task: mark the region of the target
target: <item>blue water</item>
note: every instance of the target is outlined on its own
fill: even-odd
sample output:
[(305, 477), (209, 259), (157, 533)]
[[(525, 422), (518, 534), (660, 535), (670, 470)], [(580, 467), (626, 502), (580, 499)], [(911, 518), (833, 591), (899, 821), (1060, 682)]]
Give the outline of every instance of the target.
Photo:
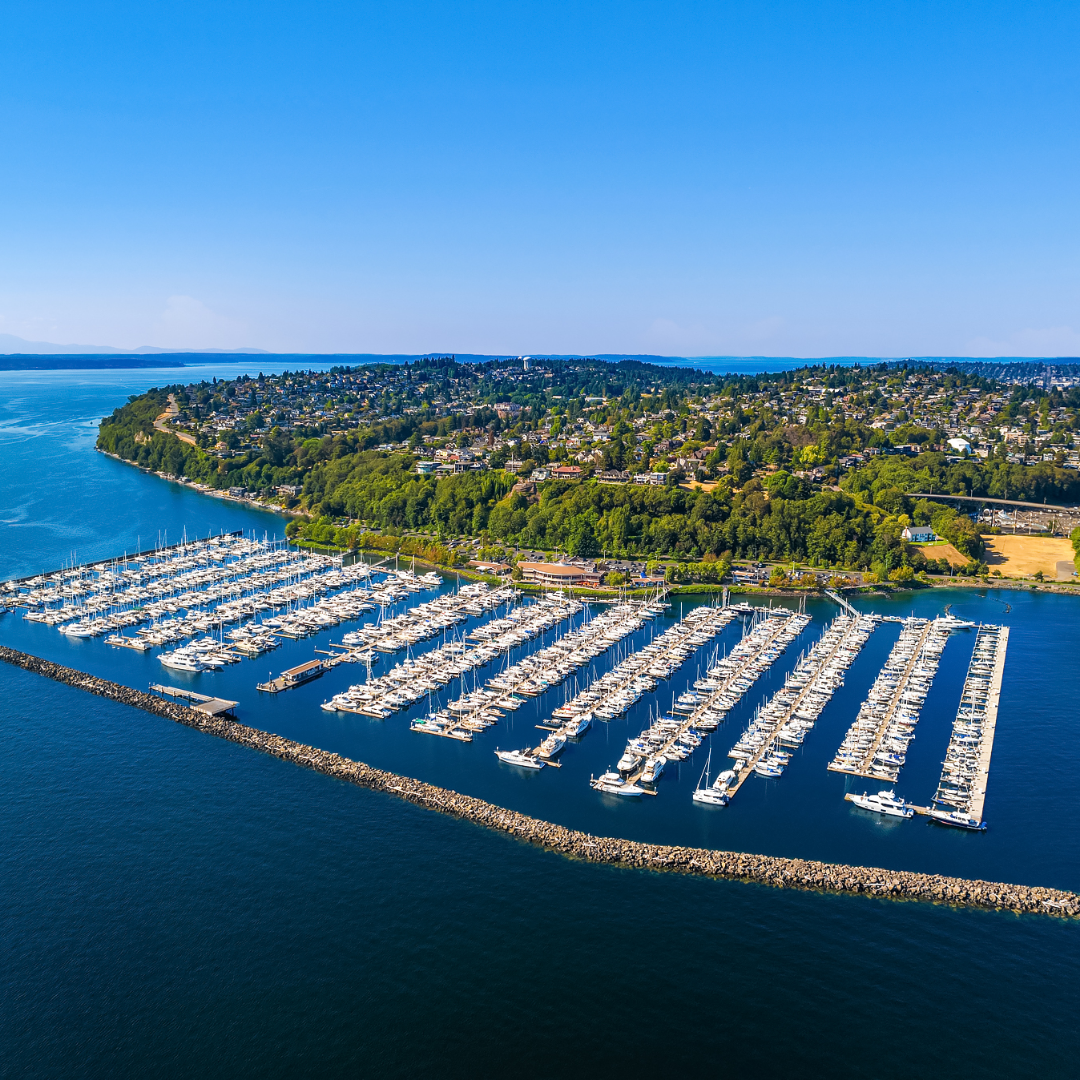
[[(1080, 928), (1059, 921), (808, 894), (587, 866), (314, 774), (6, 667), (0, 671), (4, 747), (0, 753), (0, 1075), (338, 1075), (378, 1069), (391, 1075), (581, 1075), (614, 1068), (741, 1070), (752, 1075), (1075, 1076)], [(979, 594), (957, 590), (895, 601), (887, 610), (941, 611), (1008, 623), (1012, 629), (983, 836), (869, 818), (841, 800), (851, 782), (824, 769), (897, 632), (880, 626), (782, 780), (748, 782), (728, 809), (697, 808), (688, 799), (703, 762), (699, 756), (664, 775), (659, 798), (614, 804), (589, 790), (587, 776), (612, 764), (648, 710), (594, 730), (563, 756), (564, 768), (522, 776), (496, 762), (494, 745), (527, 745), (552, 701), (534, 703), (468, 746), (411, 734), (402, 713), (386, 722), (322, 713), (317, 704), (363, 672), (344, 665), (317, 682), (271, 699), (255, 695), (254, 681), (313, 654), (311, 637), (196, 683), (240, 701), (240, 717), (258, 726), (593, 832), (1080, 888), (1076, 780), (1080, 756), (1074, 684), (1080, 610), (1074, 599), (1018, 592)], [(0, 575), (7, 577), (110, 554), (143, 541), (234, 527), (281, 535), (281, 519), (207, 499), (92, 452), (95, 419), (162, 375), (130, 372), (0, 374)], [(898, 790), (923, 802), (934, 788), (973, 635), (951, 638)], [(0, 640), (138, 686), (163, 676), (157, 660), (3, 616)], [(751, 708), (771, 690), (833, 612), (811, 604), (814, 624), (713, 739), (721, 757)], [(692, 659), (664, 693), (696, 675)]]

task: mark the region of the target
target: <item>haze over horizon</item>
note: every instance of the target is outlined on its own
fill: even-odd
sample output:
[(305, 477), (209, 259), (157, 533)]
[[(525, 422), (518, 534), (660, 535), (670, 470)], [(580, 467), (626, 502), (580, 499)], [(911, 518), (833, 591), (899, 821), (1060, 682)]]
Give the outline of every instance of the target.
[(434, 343), (463, 354), (648, 354), (666, 356), (1074, 356), (1080, 353), (1079, 229), (1074, 187), (1079, 12), (1072, 5), (799, 3), (502, 5), (450, 3), (238, 6), (116, 3), (102, 10), (61, 2), (7, 5), (0, 17), (7, 77), (0, 113), (7, 138), (0, 199), (0, 336), (63, 349), (253, 349), (289, 353), (426, 353)]

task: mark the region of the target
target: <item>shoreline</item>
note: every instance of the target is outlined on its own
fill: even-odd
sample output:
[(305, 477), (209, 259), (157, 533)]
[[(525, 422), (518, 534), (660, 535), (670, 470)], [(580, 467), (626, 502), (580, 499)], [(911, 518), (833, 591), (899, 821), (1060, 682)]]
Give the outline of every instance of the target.
[(226, 719), (210, 717), (191, 708), (0, 645), (0, 660), (29, 672), (144, 711), (359, 786), (392, 794), (423, 808), (457, 817), (568, 857), (621, 867), (684, 873), (802, 890), (946, 904), (952, 906), (1080, 919), (1080, 895), (1064, 890), (771, 856), (655, 844), (587, 834), (537, 819), (469, 796), (389, 772)]

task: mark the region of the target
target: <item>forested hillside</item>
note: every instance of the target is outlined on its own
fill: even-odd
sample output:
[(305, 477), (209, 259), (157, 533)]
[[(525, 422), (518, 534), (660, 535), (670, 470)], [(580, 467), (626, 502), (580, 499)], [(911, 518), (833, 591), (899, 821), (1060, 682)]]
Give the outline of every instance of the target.
[[(934, 492), (1066, 503), (1080, 502), (1080, 473), (1049, 461), (1018, 465), (1002, 441), (984, 458), (944, 452), (945, 431), (913, 422), (912, 416), (976, 411), (995, 387), (976, 377), (889, 370), (817, 369), (753, 377), (717, 377), (634, 364), (549, 364), (549, 370), (510, 375), (437, 360), (405, 370), (379, 366), (337, 376), (314, 373), (157, 389), (132, 399), (101, 423), (98, 447), (147, 468), (218, 489), (241, 487), (304, 513), (289, 529), (296, 536), (348, 545), (361, 527), (397, 533), (414, 530), (438, 539), (481, 536), (494, 543), (581, 555), (665, 557), (695, 562), (747, 557), (885, 572), (925, 566), (924, 553), (900, 540), (905, 525), (929, 525), (974, 562), (982, 556), (982, 539), (966, 514), (910, 493)], [(1028, 423), (1032, 432), (1059, 414), (1054, 444), (1067, 445), (1076, 411), (1072, 401), (1019, 387), (998, 401), (999, 423)], [(542, 479), (525, 487), (501, 467), (513, 458), (520, 476), (570, 457), (574, 432), (597, 438), (580, 480)], [(440, 447), (475, 464), (454, 475), (417, 475), (416, 462)], [(663, 484), (598, 483), (589, 476), (606, 468), (649, 468), (664, 468)], [(153, 428), (172, 394), (199, 446)], [(225, 415), (230, 419), (216, 444), (205, 420)], [(694, 469), (707, 489), (688, 490)], [(891, 418), (888, 432), (871, 418)]]

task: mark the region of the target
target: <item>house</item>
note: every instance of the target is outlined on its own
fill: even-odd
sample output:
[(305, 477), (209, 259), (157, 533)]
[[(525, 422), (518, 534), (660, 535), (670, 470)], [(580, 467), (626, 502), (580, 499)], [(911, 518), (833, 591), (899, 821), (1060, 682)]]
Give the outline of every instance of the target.
[(551, 476), (557, 479), (576, 479), (580, 478), (582, 471), (580, 466), (572, 465), (559, 465), (551, 469)]
[(658, 472), (634, 474), (633, 480), (635, 484), (655, 486), (664, 486), (666, 479), (666, 474)]
[(431, 460), (418, 460), (416, 463), (416, 471), (418, 475), (427, 475), (433, 472), (437, 468), (438, 462)]
[(904, 540), (913, 543), (929, 543), (939, 539), (931, 528), (919, 526), (913, 527), (905, 527), (902, 531), (901, 535)]
[(629, 472), (622, 470), (606, 470), (599, 473), (597, 477), (598, 481), (602, 484), (621, 484), (629, 482), (630, 478)]
[(526, 582), (560, 586), (582, 585), (595, 587), (600, 585), (603, 575), (599, 572), (582, 567), (558, 563), (518, 562), (518, 567), (522, 572), (522, 579)]

